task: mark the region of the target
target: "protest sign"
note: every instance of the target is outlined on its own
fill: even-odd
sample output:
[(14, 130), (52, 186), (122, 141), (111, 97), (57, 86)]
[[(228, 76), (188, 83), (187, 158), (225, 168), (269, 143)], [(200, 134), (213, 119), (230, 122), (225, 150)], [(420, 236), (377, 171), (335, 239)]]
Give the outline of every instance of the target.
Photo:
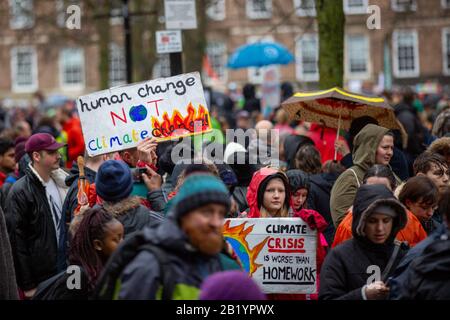
[(311, 294), (316, 292), (316, 283), (317, 279), (316, 262), (317, 232), (309, 228), (307, 224), (300, 218), (248, 218), (243, 219), (226, 219), (223, 231), (224, 238), (230, 244), (240, 261), (243, 267), (260, 286), (265, 293)]
[(83, 96), (77, 98), (77, 106), (81, 122), (86, 147), (90, 156), (128, 149), (136, 146), (139, 141), (149, 137), (155, 137), (159, 140), (167, 140), (211, 131), (211, 124), (199, 73), (195, 72), (168, 78), (163, 78), (124, 86), (120, 86)]

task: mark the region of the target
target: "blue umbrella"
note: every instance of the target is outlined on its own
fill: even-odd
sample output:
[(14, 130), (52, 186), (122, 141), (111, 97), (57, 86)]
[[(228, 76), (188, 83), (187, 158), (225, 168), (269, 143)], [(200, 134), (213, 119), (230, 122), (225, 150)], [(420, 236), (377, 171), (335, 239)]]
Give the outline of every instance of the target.
[(285, 47), (280, 44), (272, 42), (259, 42), (255, 43), (249, 44), (240, 47), (233, 53), (229, 59), (227, 66), (230, 68), (235, 69), (250, 67), (261, 67), (271, 65), (283, 64), (288, 64), (294, 61), (293, 55)]

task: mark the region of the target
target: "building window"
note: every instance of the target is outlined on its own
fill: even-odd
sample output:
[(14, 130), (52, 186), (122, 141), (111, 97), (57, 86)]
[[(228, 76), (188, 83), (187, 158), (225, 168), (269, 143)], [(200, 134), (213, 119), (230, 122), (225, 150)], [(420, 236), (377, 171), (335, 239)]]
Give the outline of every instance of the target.
[(450, 9), (450, 0), (441, 0), (441, 2), (442, 8), (446, 9)]
[(271, 18), (272, 14), (272, 1), (270, 0), (247, 0), (246, 3), (246, 12), (247, 16), (251, 19), (266, 19)]
[(399, 78), (406, 77), (418, 77), (420, 72), (419, 67), (418, 37), (418, 36), (416, 31), (395, 31), (393, 34), (393, 55), (394, 75)]
[(227, 60), (226, 51), (226, 44), (222, 42), (209, 42), (206, 48), (207, 57), (209, 62), (205, 71), (207, 78), (211, 79), (215, 79), (223, 81), (226, 81), (226, 58)]
[(66, 23), (66, 21), (69, 16), (67, 13), (67, 8), (71, 5), (75, 5), (80, 6), (80, 1), (78, 0), (57, 0), (56, 3), (56, 7), (57, 17), (56, 15), (57, 21), (57, 25), (60, 27), (65, 27)]
[(317, 34), (307, 34), (296, 40), (296, 75), (298, 80), (304, 82), (315, 81), (319, 81), (318, 58), (319, 53), (318, 46), (318, 38)]
[(368, 0), (344, 0), (344, 10), (345, 14), (367, 14)]
[(417, 5), (416, 0), (391, 0), (391, 6), (393, 11), (400, 12), (412, 11), (416, 11), (417, 7)]
[(38, 86), (37, 75), (37, 57), (35, 49), (32, 47), (16, 47), (11, 49), (11, 54), (12, 90), (15, 92), (31, 92), (37, 90)]
[(156, 62), (153, 68), (153, 78), (170, 77), (171, 75), (170, 61), (170, 57), (169, 54), (159, 54)]
[(23, 29), (30, 28), (34, 25), (33, 2), (32, 0), (9, 0), (10, 8), (10, 29)]
[(80, 89), (84, 87), (84, 56), (83, 49), (77, 48), (66, 48), (61, 50), (60, 55), (60, 72), (61, 86), (67, 88), (75, 89)]
[(296, 12), (297, 16), (316, 16), (315, 0), (294, 0), (294, 5)]
[(110, 44), (109, 57), (109, 84), (111, 87), (126, 84), (126, 65), (124, 48), (114, 43)]
[(346, 72), (348, 78), (367, 78), (369, 75), (369, 41), (367, 36), (363, 35), (350, 35), (346, 37), (346, 44), (345, 42), (346, 50)]
[(450, 75), (450, 28), (447, 28), (443, 30), (442, 35), (443, 39), (442, 43), (443, 53), (443, 66), (444, 74), (449, 75)]
[(207, 8), (207, 14), (209, 18), (216, 21), (220, 21), (224, 20), (226, 15), (225, 12), (225, 0), (211, 0)]

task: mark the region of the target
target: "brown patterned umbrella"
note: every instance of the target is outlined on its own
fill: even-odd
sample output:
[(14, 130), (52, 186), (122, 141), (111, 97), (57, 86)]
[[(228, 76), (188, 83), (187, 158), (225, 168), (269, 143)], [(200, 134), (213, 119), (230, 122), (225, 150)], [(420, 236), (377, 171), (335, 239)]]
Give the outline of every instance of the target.
[[(331, 89), (312, 92), (303, 92), (297, 93), (282, 103), (282, 107), (287, 111), (291, 119), (296, 120), (303, 120), (309, 122), (322, 123), (324, 126), (337, 129), (337, 140), (340, 128), (349, 129), (351, 124), (352, 120), (364, 116), (370, 116), (377, 120), (380, 126), (391, 129), (401, 129), (395, 117), (394, 109), (387, 104), (384, 98), (378, 97), (368, 97), (349, 92), (337, 87)], [(337, 151), (335, 150), (334, 160), (336, 160), (337, 156)]]
[(385, 99), (380, 97), (369, 97), (355, 94), (336, 87), (327, 90), (311, 92), (303, 92), (297, 93), (282, 103), (282, 107), (289, 113), (291, 119), (296, 120), (303, 120), (309, 122), (322, 123), (327, 127), (341, 129), (339, 128), (349, 129), (353, 119), (363, 116), (370, 116), (377, 120), (380, 126), (391, 129), (400, 129), (394, 113), (394, 109), (386, 103)]

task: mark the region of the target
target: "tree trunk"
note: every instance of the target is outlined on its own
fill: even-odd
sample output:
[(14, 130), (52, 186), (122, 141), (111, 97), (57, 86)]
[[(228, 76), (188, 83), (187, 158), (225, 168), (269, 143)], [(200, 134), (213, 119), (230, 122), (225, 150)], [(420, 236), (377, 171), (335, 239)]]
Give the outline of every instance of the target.
[(343, 10), (343, 0), (316, 0), (316, 6), (319, 35), (319, 70), (320, 76), (319, 85), (321, 89), (327, 89), (336, 86), (343, 87), (344, 64), (344, 39), (345, 17)]
[[(95, 22), (96, 27), (99, 38), (98, 44), (99, 46), (99, 64), (98, 64), (100, 80), (100, 89), (105, 89), (109, 88), (109, 64), (110, 52), (109, 48), (110, 42), (110, 30), (109, 19), (96, 19)], [(101, 5), (96, 6), (95, 9), (97, 14), (109, 14), (111, 9), (110, 5), (110, 1), (102, 1)]]

